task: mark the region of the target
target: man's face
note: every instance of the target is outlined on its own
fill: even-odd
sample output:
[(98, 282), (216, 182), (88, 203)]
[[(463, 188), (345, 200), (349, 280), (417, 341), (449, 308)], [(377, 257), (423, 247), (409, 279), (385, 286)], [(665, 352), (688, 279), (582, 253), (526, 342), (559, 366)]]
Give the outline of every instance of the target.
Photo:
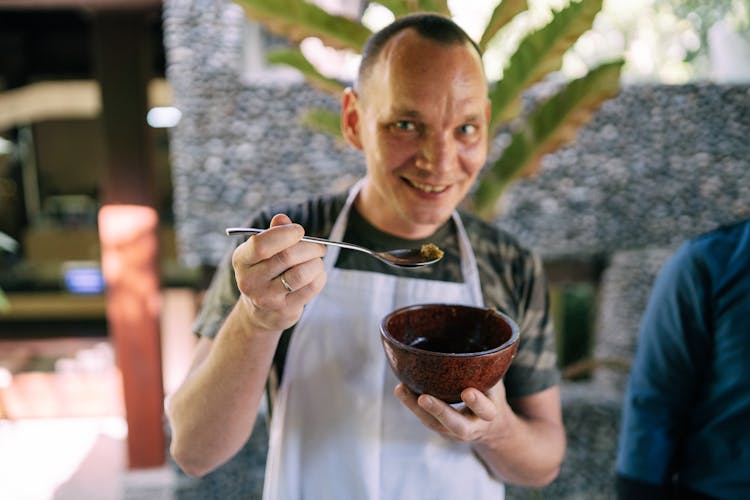
[(370, 75), (361, 85), (359, 95), (351, 94), (344, 98), (343, 125), (345, 134), (352, 144), (362, 149), (365, 155), (369, 180), (356, 202), (362, 215), (381, 230), (406, 238), (426, 238), (450, 217), (451, 213), (468, 192), (485, 161), (487, 152), (489, 107), (487, 84), (478, 54), (469, 46), (440, 44), (421, 37), (413, 30), (407, 29), (393, 38), (384, 49)]

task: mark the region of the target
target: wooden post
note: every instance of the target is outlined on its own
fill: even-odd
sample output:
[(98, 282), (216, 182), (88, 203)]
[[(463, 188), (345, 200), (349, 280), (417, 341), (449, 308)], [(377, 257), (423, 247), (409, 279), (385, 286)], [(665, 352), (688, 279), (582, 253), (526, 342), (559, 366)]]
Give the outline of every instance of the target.
[(102, 265), (107, 287), (107, 314), (108, 328), (122, 375), (128, 433), (128, 461), (130, 469), (162, 466), (165, 462), (165, 438), (163, 424), (163, 389), (160, 340), (160, 291), (158, 233), (158, 215), (155, 209), (155, 180), (149, 131), (146, 121), (150, 55), (147, 42), (147, 16), (153, 13), (128, 9), (124, 11), (99, 11), (94, 14), (94, 54), (101, 93), (103, 127), (107, 154), (102, 184), (102, 208), (99, 215), (99, 231), (102, 248)]

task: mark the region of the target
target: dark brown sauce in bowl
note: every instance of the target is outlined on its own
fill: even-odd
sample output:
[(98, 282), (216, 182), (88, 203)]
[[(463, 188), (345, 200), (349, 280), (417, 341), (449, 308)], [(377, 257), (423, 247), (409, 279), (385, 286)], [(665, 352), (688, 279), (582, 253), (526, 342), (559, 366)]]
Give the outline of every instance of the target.
[(482, 343), (475, 339), (465, 339), (458, 337), (428, 338), (423, 337), (419, 337), (406, 344), (412, 347), (438, 353), (455, 354), (460, 354), (477, 353), (490, 350), (494, 347), (498, 347), (486, 343)]

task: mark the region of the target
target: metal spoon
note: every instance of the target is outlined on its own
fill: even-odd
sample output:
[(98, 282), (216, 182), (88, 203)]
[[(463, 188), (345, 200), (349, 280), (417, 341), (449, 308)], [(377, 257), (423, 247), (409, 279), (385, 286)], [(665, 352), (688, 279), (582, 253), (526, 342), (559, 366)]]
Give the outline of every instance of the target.
[[(301, 239), (305, 241), (335, 246), (347, 249), (359, 251), (370, 255), (389, 265), (396, 267), (414, 268), (432, 264), (440, 260), (442, 256), (435, 258), (429, 258), (422, 253), (421, 249), (399, 249), (381, 252), (377, 252), (361, 246), (349, 243), (334, 241), (315, 237), (305, 236)], [(241, 227), (231, 227), (225, 229), (226, 235), (256, 234), (264, 232), (264, 229)]]

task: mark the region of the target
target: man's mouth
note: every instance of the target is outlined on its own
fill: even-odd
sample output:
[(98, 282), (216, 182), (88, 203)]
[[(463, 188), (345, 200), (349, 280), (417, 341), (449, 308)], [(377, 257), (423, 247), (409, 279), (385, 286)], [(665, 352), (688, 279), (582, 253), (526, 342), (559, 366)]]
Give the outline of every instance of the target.
[(441, 193), (448, 189), (449, 185), (438, 185), (424, 184), (420, 183), (407, 179), (405, 179), (408, 184), (414, 188), (426, 193), (437, 194)]

